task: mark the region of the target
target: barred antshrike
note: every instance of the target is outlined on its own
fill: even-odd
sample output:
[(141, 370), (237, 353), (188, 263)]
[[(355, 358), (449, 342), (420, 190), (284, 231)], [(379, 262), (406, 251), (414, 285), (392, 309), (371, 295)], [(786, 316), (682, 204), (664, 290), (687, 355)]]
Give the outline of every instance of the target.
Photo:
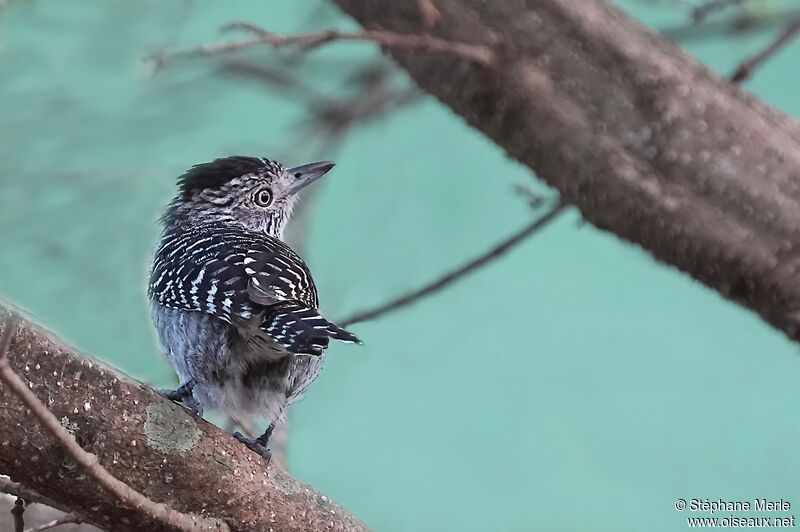
[(359, 343), (356, 337), (323, 317), (318, 310), (318, 295), (310, 272), (300, 257), (281, 239), (299, 191), (334, 168), (331, 162), (319, 162), (288, 169), (269, 159), (234, 156), (195, 166), (178, 179), (178, 193), (162, 218), (164, 229), (154, 260), (148, 291), (152, 309), (152, 316), (162, 349), (180, 377), (180, 387), (164, 392), (171, 399), (181, 401), (201, 416), (204, 408), (218, 409), (236, 417), (258, 415), (269, 425), (262, 437), (248, 438), (237, 432), (233, 436), (269, 461), (268, 440), (276, 422), (282, 418), (287, 406), (299, 398), (318, 374), (330, 339)]

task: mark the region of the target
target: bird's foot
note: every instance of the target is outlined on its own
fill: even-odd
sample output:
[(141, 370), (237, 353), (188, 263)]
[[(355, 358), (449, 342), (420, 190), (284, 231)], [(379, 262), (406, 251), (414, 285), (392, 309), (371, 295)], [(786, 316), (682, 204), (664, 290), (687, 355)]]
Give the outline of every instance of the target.
[(194, 384), (194, 380), (189, 380), (189, 381), (181, 385), (177, 388), (173, 390), (171, 389), (158, 389), (159, 393), (170, 399), (174, 401), (180, 401), (187, 397), (192, 395), (195, 383)]
[(193, 396), (187, 396), (189, 397), (184, 397), (180, 404), (181, 404), (189, 409), (199, 417), (203, 417), (204, 410), (202, 406), (197, 399)]
[(161, 389), (157, 391), (169, 399), (179, 403), (189, 409), (201, 418), (203, 414), (203, 410), (202, 406), (193, 395), (194, 381), (190, 380), (173, 390), (169, 389)]
[(268, 464), (271, 459), (271, 451), (266, 446), (266, 440), (262, 440), (262, 437), (256, 438), (249, 438), (237, 431), (232, 434), (234, 438), (245, 445), (249, 449), (263, 458)]

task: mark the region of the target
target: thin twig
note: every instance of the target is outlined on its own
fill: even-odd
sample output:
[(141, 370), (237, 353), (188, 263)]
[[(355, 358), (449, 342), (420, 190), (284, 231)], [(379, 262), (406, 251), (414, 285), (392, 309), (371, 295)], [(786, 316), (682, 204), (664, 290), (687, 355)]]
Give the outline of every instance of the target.
[(317, 140), (319, 153), (329, 153), (344, 142), (350, 132), (355, 126), (375, 120), (414, 102), (419, 100), (421, 95), (416, 89), (395, 87), (388, 79), (374, 83), (365, 83), (354, 95), (335, 100), (323, 101), (309, 105), (310, 111), (308, 119), (300, 122), (298, 129), (298, 141), (293, 144), (305, 150), (309, 149), (307, 139), (311, 138)]
[(81, 515), (77, 513), (67, 513), (60, 517), (47, 523), (26, 529), (24, 532), (41, 532), (47, 530), (66, 524), (79, 524), (84, 522), (84, 521)]
[(388, 313), (396, 311), (441, 290), (503, 255), (532, 235), (536, 233), (550, 223), (565, 209), (566, 205), (563, 201), (558, 201), (549, 211), (506, 239), (485, 252), (456, 269), (425, 285), (406, 294), (371, 309), (357, 313), (337, 322), (344, 326), (375, 319)]
[(99, 463), (97, 456), (84, 450), (58, 420), (28, 387), (15, 371), (10, 367), (7, 356), (11, 342), (17, 328), (17, 317), (11, 313), (6, 321), (3, 337), (0, 343), (0, 379), (8, 388), (31, 411), (41, 424), (61, 445), (75, 462), (81, 465), (95, 480), (98, 484), (116, 496), (121, 503), (137, 509), (151, 518), (173, 528), (188, 531), (204, 530), (229, 531), (228, 525), (217, 520), (180, 513), (161, 503), (156, 503), (115, 477)]
[(428, 28), (431, 28), (437, 24), (441, 17), (441, 13), (436, 6), (433, 0), (418, 0), (418, 8), (422, 17), (424, 25)]
[(707, 0), (706, 2), (694, 8), (691, 15), (694, 23), (699, 23), (703, 21), (711, 14), (716, 11), (719, 11), (731, 7), (742, 5), (751, 0)]
[(533, 209), (538, 209), (546, 203), (547, 197), (534, 191), (529, 186), (520, 183), (515, 185), (514, 188), (515, 192)]
[(731, 76), (732, 83), (740, 83), (751, 77), (754, 71), (758, 69), (761, 65), (792, 41), (800, 35), (800, 18), (796, 18), (790, 22), (778, 36), (762, 51), (750, 58), (742, 62)]
[(191, 57), (217, 55), (246, 49), (261, 45), (271, 46), (275, 48), (295, 46), (305, 50), (310, 50), (325, 44), (338, 41), (370, 41), (386, 47), (412, 49), (455, 56), (491, 68), (497, 64), (496, 52), (485, 46), (450, 41), (424, 34), (402, 34), (379, 30), (369, 30), (358, 32), (345, 32), (333, 30), (286, 35), (275, 35), (248, 23), (234, 23), (225, 27), (245, 28), (258, 36), (253, 38), (222, 43), (208, 44), (190, 48), (164, 51), (149, 58), (155, 72), (168, 62), (179, 57)]
[(297, 99), (304, 101), (321, 99), (325, 97), (322, 92), (317, 90), (314, 86), (305, 83), (292, 74), (289, 69), (279, 66), (265, 65), (250, 61), (231, 58), (221, 61), (220, 68), (226, 73), (242, 78), (256, 81), (280, 91), (282, 97)]
[(263, 28), (253, 23), (246, 21), (234, 21), (236, 22), (229, 23), (221, 27), (221, 31), (225, 32), (239, 30), (245, 31), (253, 34), (258, 37), (269, 37), (273, 35)]
[(10, 511), (13, 517), (14, 525), (14, 532), (24, 532), (24, 519), (23, 515), (25, 511), (25, 501), (21, 498), (18, 497), (15, 501), (14, 505)]

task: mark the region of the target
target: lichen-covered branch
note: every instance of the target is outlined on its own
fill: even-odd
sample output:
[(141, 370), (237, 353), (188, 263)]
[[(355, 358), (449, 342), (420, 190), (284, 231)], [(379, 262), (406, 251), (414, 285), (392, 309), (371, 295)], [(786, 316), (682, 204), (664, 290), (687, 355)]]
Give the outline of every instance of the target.
[(137, 510), (144, 519), (151, 519), (160, 523), (166, 528), (185, 532), (206, 531), (230, 532), (230, 528), (222, 521), (197, 515), (183, 514), (162, 504), (151, 500), (111, 474), (99, 461), (97, 456), (84, 450), (77, 442), (73, 434), (67, 430), (13, 369), (8, 362), (8, 353), (15, 336), (17, 320), (12, 314), (6, 321), (0, 345), (0, 381), (31, 413), (35, 419), (60, 445), (63, 450), (92, 477), (99, 486), (113, 494), (121, 503)]
[[(797, 341), (800, 335), (800, 126), (695, 61), (667, 39), (654, 34), (602, 0), (529, 0), (523, 1), (435, 0), (441, 18), (427, 33), (441, 39), (492, 48), (502, 59), (490, 70), (452, 55), (437, 55), (418, 50), (385, 48), (422, 88), (435, 96), (555, 188), (591, 222), (645, 248), (657, 258), (684, 271), (729, 298), (759, 313), (764, 319)], [(332, 0), (365, 27), (410, 35), (423, 29), (415, 1)]]
[[(325, 496), (294, 479), (273, 463), (267, 468), (262, 460), (223, 432), (145, 386), (96, 361), (81, 356), (29, 321), (22, 320), (10, 346), (8, 358), (11, 367), (88, 453), (93, 453), (110, 473), (145, 496), (177, 511), (218, 519), (238, 531), (365, 531), (366, 527)], [(176, 530), (168, 524), (152, 518), (103, 489), (72, 458), (5, 385), (0, 385), (0, 472), (63, 507), (76, 511), (98, 527), (119, 532)], [(0, 305), (0, 323), (5, 323), (10, 311)]]

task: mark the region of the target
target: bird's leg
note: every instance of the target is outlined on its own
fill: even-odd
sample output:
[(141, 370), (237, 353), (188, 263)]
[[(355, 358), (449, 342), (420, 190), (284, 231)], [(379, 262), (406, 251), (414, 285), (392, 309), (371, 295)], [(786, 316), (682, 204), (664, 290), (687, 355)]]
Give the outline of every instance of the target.
[(271, 451), (267, 448), (267, 444), (276, 424), (271, 423), (263, 434), (256, 438), (249, 438), (237, 431), (232, 434), (233, 437), (245, 445), (249, 449), (258, 454), (268, 462), (271, 460)]
[(199, 402), (193, 395), (190, 395), (183, 398), (182, 404), (184, 405), (194, 412), (197, 416), (202, 417), (204, 412), (202, 406)]
[(182, 401), (186, 397), (191, 396), (193, 391), (194, 385), (195, 384), (193, 379), (191, 379), (174, 390), (170, 389), (160, 389), (159, 392), (166, 397), (174, 401)]
[(197, 400), (193, 395), (193, 391), (195, 383), (193, 379), (191, 379), (174, 390), (168, 389), (163, 389), (159, 390), (160, 393), (169, 399), (181, 403), (191, 410), (201, 418), (203, 414), (203, 409)]

